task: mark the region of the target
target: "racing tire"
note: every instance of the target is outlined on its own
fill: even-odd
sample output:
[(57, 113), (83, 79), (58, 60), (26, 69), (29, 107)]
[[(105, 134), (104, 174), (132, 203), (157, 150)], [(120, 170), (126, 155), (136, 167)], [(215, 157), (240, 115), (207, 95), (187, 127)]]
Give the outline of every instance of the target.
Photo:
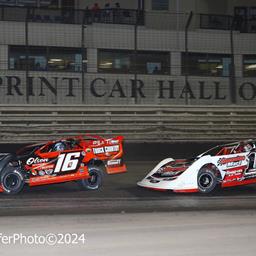
[(84, 189), (89, 190), (95, 190), (99, 189), (102, 185), (103, 181), (103, 171), (99, 167), (93, 166), (89, 168), (90, 179), (85, 179), (78, 181), (79, 185)]
[(206, 194), (209, 193), (216, 191), (216, 190), (218, 186), (218, 179), (214, 171), (210, 169), (206, 168), (204, 169), (202, 169), (199, 171), (197, 180), (199, 192)]
[(10, 167), (6, 167), (1, 173), (1, 184), (3, 191), (4, 195), (5, 194), (11, 195), (19, 193), (23, 188), (25, 183), (23, 174), (21, 169), (17, 167), (18, 168)]

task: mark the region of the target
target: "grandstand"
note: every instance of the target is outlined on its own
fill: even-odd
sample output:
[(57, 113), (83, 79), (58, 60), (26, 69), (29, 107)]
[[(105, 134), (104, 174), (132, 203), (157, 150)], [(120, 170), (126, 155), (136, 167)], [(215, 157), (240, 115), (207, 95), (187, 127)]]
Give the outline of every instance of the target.
[(130, 142), (209, 141), (225, 141), (255, 137), (256, 63), (256, 3), (252, 0), (133, 0), (129, 1), (51, 0), (0, 0), (0, 134), (2, 143), (26, 142), (57, 138), (64, 136), (91, 132), (103, 135), (123, 134)]

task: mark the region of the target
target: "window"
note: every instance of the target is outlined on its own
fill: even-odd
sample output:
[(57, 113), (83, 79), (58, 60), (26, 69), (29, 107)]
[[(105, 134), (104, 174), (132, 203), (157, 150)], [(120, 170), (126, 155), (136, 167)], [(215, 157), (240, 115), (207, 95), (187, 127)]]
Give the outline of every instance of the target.
[(152, 0), (152, 10), (169, 10), (169, 0)]
[(82, 71), (82, 57), (81, 50), (71, 49), (73, 48), (64, 48), (50, 47), (49, 49), (48, 62), (48, 70), (60, 70), (80, 72)]
[(23, 70), (46, 71), (46, 70), (53, 71), (59, 71), (82, 72), (82, 56), (81, 49), (77, 48), (47, 47), (40, 47), (30, 46), (27, 48), (24, 46), (9, 46), (9, 69), (19, 70)]
[(99, 72), (108, 73), (128, 73), (132, 72), (131, 68), (132, 64), (131, 65), (132, 59), (132, 51), (120, 50), (99, 50), (98, 53), (98, 68)]
[(36, 8), (37, 4), (37, 0), (18, 0), (16, 1), (18, 6), (35, 6)]
[(16, 5), (16, 0), (0, 0), (0, 5), (8, 5), (13, 6), (11, 5)]
[(182, 53), (182, 71), (183, 75), (208, 76), (221, 76), (226, 77), (230, 75), (230, 71), (231, 59), (230, 55), (219, 54), (215, 54), (193, 53), (189, 53), (186, 57), (186, 53)]
[(0, 0), (0, 5), (4, 5), (17, 6), (35, 6), (35, 8), (38, 4), (38, 0)]
[(40, 6), (45, 7), (54, 8), (58, 8), (59, 6), (59, 1), (57, 0), (39, 0), (39, 2)]
[(136, 72), (140, 74), (169, 74), (170, 60), (170, 56), (169, 52), (160, 52), (138, 51), (136, 54), (134, 51), (122, 50), (110, 50), (102, 49), (98, 51), (98, 71), (105, 73), (134, 73)]
[(244, 76), (247, 77), (256, 77), (256, 55), (244, 55), (243, 60), (243, 66)]
[[(9, 55), (9, 69), (20, 70), (26, 70), (27, 68), (30, 70), (46, 70), (47, 66), (47, 54), (46, 47), (28, 47), (26, 50), (26, 47), (22, 46), (10, 46)], [(28, 52), (28, 54), (25, 53)]]
[[(0, 0), (0, 5), (20, 6), (30, 6), (37, 7), (39, 6), (43, 7), (47, 7), (58, 8), (59, 6), (59, 0)], [(63, 2), (66, 3), (67, 1), (67, 0)], [(70, 8), (72, 4), (71, 2), (70, 6)]]
[(74, 1), (75, 2), (74, 0), (62, 0), (62, 8), (69, 8), (74, 9), (75, 5)]
[(247, 7), (245, 6), (234, 7), (234, 12), (237, 22), (237, 29), (241, 31), (239, 32), (250, 33), (256, 33), (256, 6)]
[(170, 53), (166, 52), (159, 52), (139, 51), (137, 55), (137, 58), (135, 54), (134, 61), (134, 66), (136, 69), (138, 73), (145, 74), (169, 74), (170, 72)]

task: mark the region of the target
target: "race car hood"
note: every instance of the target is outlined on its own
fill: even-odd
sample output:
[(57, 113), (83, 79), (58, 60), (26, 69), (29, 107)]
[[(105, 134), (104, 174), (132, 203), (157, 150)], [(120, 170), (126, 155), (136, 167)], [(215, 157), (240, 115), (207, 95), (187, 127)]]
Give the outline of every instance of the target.
[(183, 176), (189, 168), (194, 163), (196, 159), (176, 159), (168, 158), (163, 160), (153, 168), (153, 170), (148, 173), (146, 177), (137, 183), (138, 186), (159, 190), (174, 189), (178, 187), (179, 179), (179, 177)]
[(177, 160), (172, 159), (169, 161), (160, 162), (162, 163), (158, 168), (154, 168), (154, 172), (152, 172), (151, 171), (150, 176), (153, 176), (157, 178), (176, 177), (188, 169), (194, 161), (194, 159), (175, 159)]
[(165, 172), (169, 172), (184, 171), (194, 162), (194, 159), (177, 159), (168, 163), (163, 167)]
[(193, 163), (196, 159), (179, 159), (167, 158), (158, 163), (146, 176), (144, 179), (152, 179), (150, 178), (174, 180), (176, 178), (189, 168)]

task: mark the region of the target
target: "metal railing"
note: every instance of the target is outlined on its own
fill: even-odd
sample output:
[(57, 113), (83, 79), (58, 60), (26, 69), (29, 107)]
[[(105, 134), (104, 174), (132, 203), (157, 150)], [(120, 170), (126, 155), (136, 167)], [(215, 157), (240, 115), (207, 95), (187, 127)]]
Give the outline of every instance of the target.
[(204, 14), (200, 14), (200, 28), (203, 29), (209, 29), (226, 30), (230, 30), (231, 28), (232, 21), (233, 17), (228, 15), (222, 15)]
[(200, 14), (200, 28), (203, 29), (207, 29), (226, 30), (230, 30), (233, 22), (233, 29), (241, 32), (242, 33), (256, 33), (256, 20), (255, 18), (245, 19), (241, 16), (220, 15), (208, 14)]
[(119, 24), (138, 25), (144, 25), (144, 11), (139, 10), (125, 9), (100, 9), (96, 11), (90, 10), (68, 9), (40, 8), (30, 7), (4, 6), (0, 6), (0, 20), (5, 21), (14, 21), (23, 22), (27, 21), (30, 22), (51, 23), (74, 24), (80, 24), (103, 23)]
[(88, 106), (84, 107), (72, 105), (68, 106), (59, 106), (45, 105), (39, 106), (25, 105), (0, 105), (0, 143), (23, 143), (61, 138), (67, 136), (89, 133), (107, 136), (124, 135), (127, 142), (178, 142), (184, 141), (188, 142), (211, 141), (228, 141), (241, 140), (249, 138), (255, 138), (256, 113), (256, 109), (245, 107), (227, 107), (220, 106), (216, 107), (166, 106), (105, 106)]

